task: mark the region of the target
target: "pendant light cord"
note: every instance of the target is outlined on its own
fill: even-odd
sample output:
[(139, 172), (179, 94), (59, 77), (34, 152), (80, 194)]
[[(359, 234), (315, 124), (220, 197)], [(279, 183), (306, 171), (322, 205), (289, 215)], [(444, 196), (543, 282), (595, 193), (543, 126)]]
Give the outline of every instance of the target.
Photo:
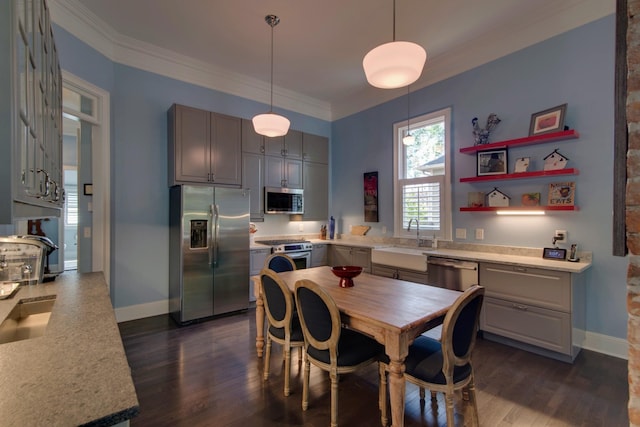
[(273, 112), (273, 73), (274, 67), (273, 63), (274, 53), (274, 27), (278, 23), (273, 21), (268, 24), (271, 26), (271, 58), (270, 81), (270, 112)]
[(393, 39), (392, 41), (396, 42), (396, 0), (394, 0), (393, 3)]
[(407, 136), (410, 136), (410, 85), (407, 85)]

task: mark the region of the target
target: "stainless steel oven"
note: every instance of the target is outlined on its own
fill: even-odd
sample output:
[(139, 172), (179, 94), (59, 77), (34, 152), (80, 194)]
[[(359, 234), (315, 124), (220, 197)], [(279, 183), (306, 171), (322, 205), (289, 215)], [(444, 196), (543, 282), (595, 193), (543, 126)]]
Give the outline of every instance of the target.
[(258, 243), (271, 246), (272, 248), (272, 253), (279, 253), (286, 254), (294, 260), (297, 269), (305, 269), (311, 266), (312, 243), (305, 240), (268, 240), (264, 241), (255, 241)]

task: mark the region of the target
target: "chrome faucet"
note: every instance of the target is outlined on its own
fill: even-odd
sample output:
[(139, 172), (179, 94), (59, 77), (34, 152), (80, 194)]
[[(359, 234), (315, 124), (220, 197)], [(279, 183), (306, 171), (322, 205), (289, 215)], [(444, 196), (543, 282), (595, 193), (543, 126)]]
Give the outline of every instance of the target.
[(420, 247), (421, 245), (420, 233), (420, 229), (419, 222), (417, 218), (411, 218), (408, 224), (407, 232), (411, 230), (411, 225), (415, 220), (416, 226), (416, 232), (417, 246)]

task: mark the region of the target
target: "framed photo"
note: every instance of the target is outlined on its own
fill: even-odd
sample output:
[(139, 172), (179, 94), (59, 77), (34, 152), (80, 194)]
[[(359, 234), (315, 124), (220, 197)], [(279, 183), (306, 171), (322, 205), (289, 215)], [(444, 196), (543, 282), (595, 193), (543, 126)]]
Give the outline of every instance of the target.
[(521, 205), (531, 207), (535, 206), (539, 206), (540, 204), (541, 193), (537, 192), (532, 192), (534, 193), (528, 193), (522, 194), (521, 199)]
[(561, 131), (564, 130), (564, 122), (567, 105), (567, 103), (542, 111), (532, 114), (530, 125), (529, 136)]
[(84, 184), (84, 195), (93, 195), (93, 185), (91, 184)]
[(378, 172), (369, 172), (364, 174), (364, 222), (378, 222)]
[(575, 197), (575, 182), (564, 182), (560, 183), (553, 183), (549, 184), (548, 203), (549, 206), (573, 206)]
[(485, 151), (477, 152), (477, 176), (492, 175), (506, 174), (508, 162), (507, 152), (506, 148), (501, 150)]

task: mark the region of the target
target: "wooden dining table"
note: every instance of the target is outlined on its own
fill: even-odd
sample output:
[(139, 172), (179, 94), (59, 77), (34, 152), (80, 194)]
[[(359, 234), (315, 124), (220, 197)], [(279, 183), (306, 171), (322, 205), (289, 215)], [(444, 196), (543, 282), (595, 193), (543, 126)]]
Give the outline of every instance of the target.
[[(331, 271), (331, 267), (325, 266), (287, 272), (278, 273), (293, 293), (297, 280), (306, 279), (314, 281), (329, 293), (340, 310), (343, 323), (350, 328), (371, 336), (383, 345), (390, 360), (389, 369), (389, 390), (392, 426), (399, 427), (404, 426), (405, 384), (404, 374), (405, 369), (404, 360), (407, 355), (409, 346), (417, 336), (442, 323), (445, 315), (461, 292), (432, 286), (362, 273), (353, 279), (354, 287), (345, 288), (339, 287), (339, 279)], [(258, 277), (254, 281), (254, 294), (256, 298), (256, 345), (258, 357), (262, 357), (264, 345), (264, 329), (265, 315), (260, 281)]]

